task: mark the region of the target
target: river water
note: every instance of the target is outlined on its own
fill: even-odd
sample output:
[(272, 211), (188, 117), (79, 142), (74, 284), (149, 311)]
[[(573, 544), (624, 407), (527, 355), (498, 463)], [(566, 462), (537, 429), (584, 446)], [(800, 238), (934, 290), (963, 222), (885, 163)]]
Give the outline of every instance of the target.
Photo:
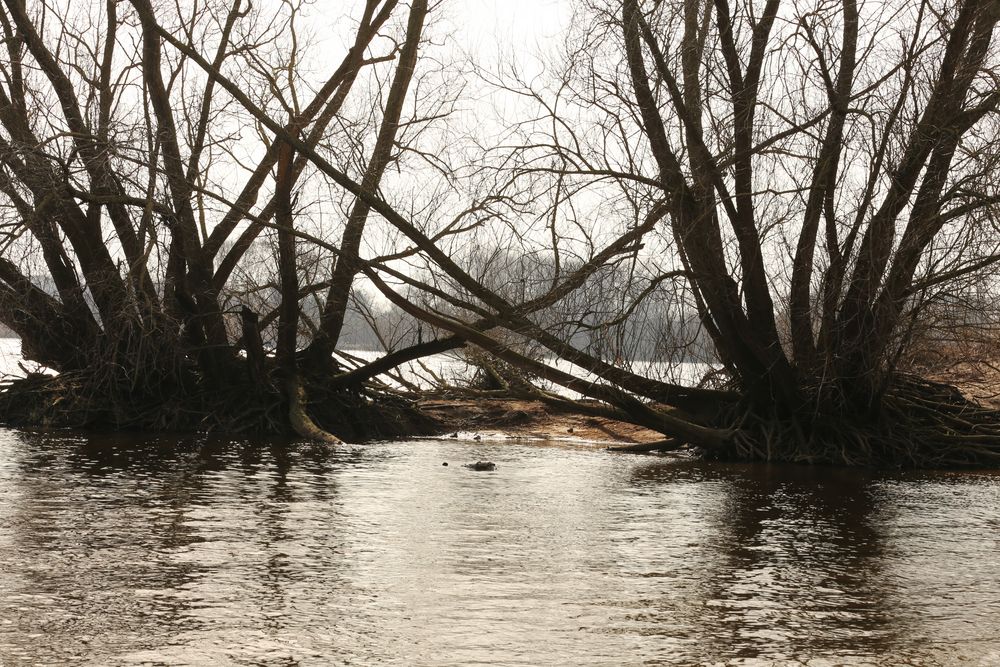
[[(0, 664), (415, 665), (862, 665), (1000, 665), (1000, 473), (967, 472), (879, 474), (835, 469), (709, 464), (689, 460), (614, 454), (581, 445), (427, 440), (340, 448), (198, 439), (45, 435), (0, 430)], [(497, 462), (496, 472), (474, 472), (460, 464), (481, 459)]]

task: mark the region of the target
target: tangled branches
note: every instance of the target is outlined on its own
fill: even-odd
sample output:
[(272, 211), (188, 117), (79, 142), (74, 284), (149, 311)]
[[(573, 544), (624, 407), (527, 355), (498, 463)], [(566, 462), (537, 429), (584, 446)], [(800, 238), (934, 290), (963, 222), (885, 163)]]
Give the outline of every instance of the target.
[[(158, 376), (158, 381), (140, 380), (120, 366), (104, 364), (92, 369), (49, 375), (33, 373), (24, 378), (10, 379), (0, 386), (0, 414), (7, 425), (32, 427), (144, 431), (185, 431), (284, 436), (294, 436), (295, 430), (289, 419), (289, 398), (276, 373), (270, 373), (264, 382), (251, 381), (246, 363), (238, 363), (233, 366), (229, 383), (210, 383), (192, 373), (183, 373), (172, 377)], [(439, 430), (437, 423), (420, 412), (411, 400), (386, 392), (383, 388), (364, 384), (346, 389), (330, 382), (309, 378), (305, 409), (318, 427), (343, 439), (354, 442), (372, 439), (431, 433)]]
[(939, 467), (962, 467), (1000, 464), (1000, 412), (966, 399), (956, 387), (907, 375), (898, 375), (882, 398), (877, 411), (851, 411), (846, 409), (780, 414), (775, 410), (742, 403), (721, 413), (717, 419), (733, 428), (734, 436), (725, 448), (703, 450), (712, 458), (858, 466)]

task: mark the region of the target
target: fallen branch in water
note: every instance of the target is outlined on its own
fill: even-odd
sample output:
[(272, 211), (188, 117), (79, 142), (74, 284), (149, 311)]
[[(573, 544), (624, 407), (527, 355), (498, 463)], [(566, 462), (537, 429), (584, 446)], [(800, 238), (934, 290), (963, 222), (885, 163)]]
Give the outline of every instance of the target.
[(641, 453), (664, 452), (675, 451), (683, 448), (688, 444), (680, 440), (673, 438), (666, 439), (648, 443), (640, 443), (627, 445), (611, 446), (606, 449), (610, 451), (626, 453)]

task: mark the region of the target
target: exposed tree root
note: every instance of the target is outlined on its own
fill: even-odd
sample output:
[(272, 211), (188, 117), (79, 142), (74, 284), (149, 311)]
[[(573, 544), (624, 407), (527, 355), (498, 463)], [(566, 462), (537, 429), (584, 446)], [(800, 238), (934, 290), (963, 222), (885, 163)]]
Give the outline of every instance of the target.
[(289, 403), (284, 386), (273, 377), (264, 382), (252, 382), (246, 372), (235, 372), (231, 381), (223, 385), (208, 386), (193, 378), (161, 378), (141, 383), (125, 371), (113, 372), (107, 369), (69, 372), (54, 376), (32, 374), (25, 378), (9, 380), (0, 385), (0, 423), (24, 427), (131, 430), (136, 431), (185, 431), (301, 437), (324, 442), (361, 441), (441, 432), (442, 426), (417, 408), (414, 401), (365, 385), (348, 390), (311, 379), (295, 393), (299, 400)]
[(729, 459), (833, 464), (854, 466), (945, 467), (1000, 466), (1000, 412), (965, 399), (955, 387), (910, 376), (899, 376), (882, 399), (880, 409), (874, 414), (861, 415), (842, 408), (791, 417), (757, 407), (741, 406), (720, 417), (737, 431), (727, 448), (705, 451), (708, 456)]
[(318, 427), (307, 412), (306, 392), (298, 376), (288, 379), (287, 386), (287, 393), (289, 404), (289, 421), (292, 428), (298, 435), (306, 439), (333, 445), (343, 444), (343, 441), (331, 433)]
[[(376, 384), (363, 383), (348, 389), (334, 379), (303, 377), (283, 386), (272, 368), (262, 382), (252, 380), (250, 369), (237, 365), (230, 382), (209, 386), (192, 374), (182, 372), (143, 377), (109, 364), (98, 369), (63, 373), (57, 376), (34, 374), (0, 384), (0, 422), (16, 426), (167, 431), (204, 431), (284, 435), (331, 443), (441, 433), (445, 425), (421, 412), (413, 401)], [(866, 466), (931, 467), (1000, 466), (1000, 412), (968, 400), (954, 387), (909, 376), (898, 376), (881, 399), (878, 410), (858, 413), (832, 402), (791, 415), (761, 401), (724, 402), (693, 412), (675, 412), (669, 420), (654, 419), (670, 408), (636, 401), (614, 406), (592, 401), (574, 401), (521, 384), (507, 389), (506, 394), (540, 401), (552, 409), (624, 421), (661, 431), (668, 438), (660, 442), (612, 448), (617, 451), (639, 453), (693, 447), (709, 458)], [(700, 442), (670, 431), (680, 417), (693, 423), (686, 433), (729, 433), (724, 442)], [(466, 393), (495, 395), (494, 391)]]

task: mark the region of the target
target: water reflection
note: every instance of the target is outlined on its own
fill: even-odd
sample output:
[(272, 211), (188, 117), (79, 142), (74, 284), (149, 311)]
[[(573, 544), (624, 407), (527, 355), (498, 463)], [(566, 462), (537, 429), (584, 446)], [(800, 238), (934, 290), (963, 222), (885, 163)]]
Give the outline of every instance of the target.
[[(34, 662), (97, 664), (664, 664), (939, 664), (1000, 662), (999, 477), (987, 474), (874, 475), (833, 469), (724, 465), (520, 445), (426, 441), (339, 449), (189, 438), (138, 442), (132, 437), (79, 438), (4, 432), (0, 434), (0, 665)], [(457, 464), (481, 458), (499, 463), (496, 473), (475, 473)]]
[(894, 627), (884, 602), (881, 572), (883, 541), (872, 521), (874, 501), (870, 492), (872, 479), (852, 471), (748, 467), (731, 476), (724, 520), (715, 525), (726, 561), (711, 585), (711, 598), (706, 602), (722, 629), (720, 650), (733, 650), (743, 658), (766, 652), (776, 656), (797, 656), (803, 646), (809, 646), (809, 655), (857, 660), (864, 656), (878, 656), (891, 648)]

